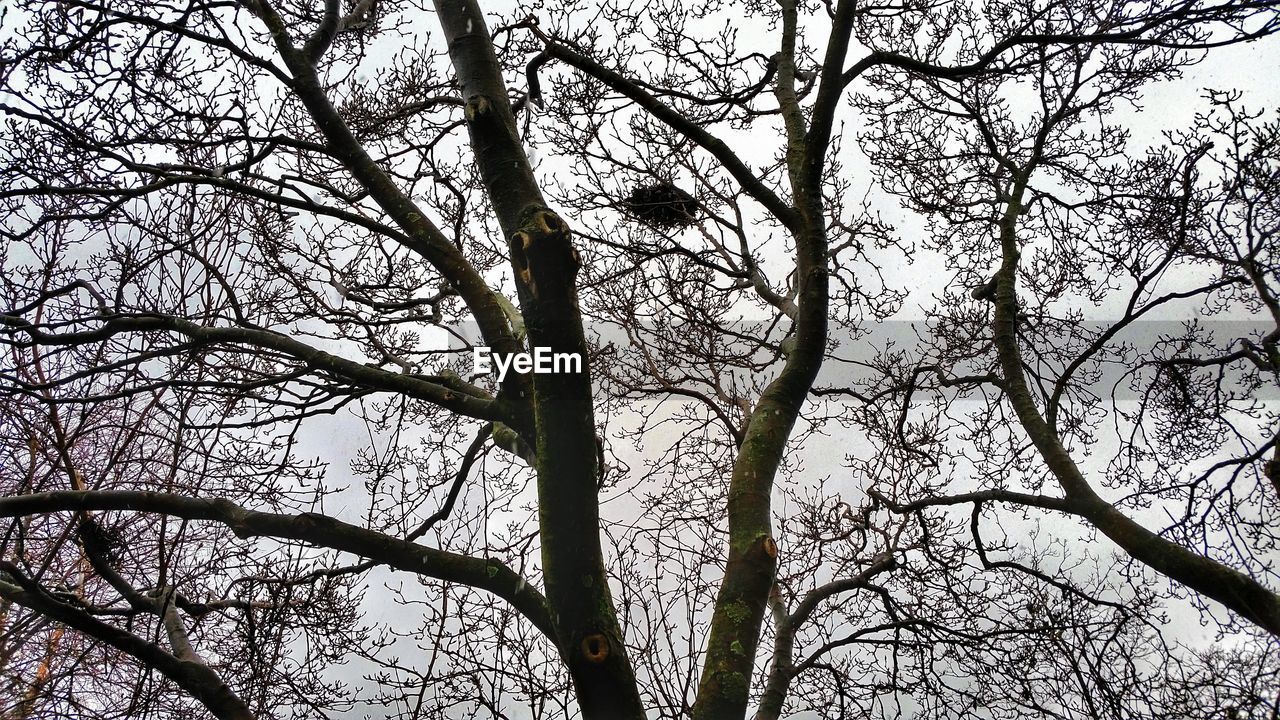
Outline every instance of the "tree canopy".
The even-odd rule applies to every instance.
[[[1187,83],[1198,62],[1236,44],[1275,58],[1276,2],[1083,0],[911,3],[537,1],[483,7],[475,0],[14,1],[0,19],[0,350],[0,717],[153,718],[778,718],[782,717],[1057,718],[1274,717],[1280,710],[1280,394],[1280,98]],[[1193,120],[1165,127],[1140,111],[1153,88],[1181,87]],[[507,361],[522,353],[583,358],[582,367],[476,369],[476,347]]]

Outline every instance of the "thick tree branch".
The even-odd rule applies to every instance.
[[[220,720],[257,720],[249,708],[213,670],[203,663],[173,655],[162,648],[131,633],[102,621],[49,595],[23,574],[20,568],[6,561],[0,561],[0,595],[55,621],[73,628],[84,634],[130,655],[169,678],[202,703]]]
[[[1037,47],[1095,45],[1129,45],[1193,50],[1214,48],[1253,40],[1273,33],[1280,29],[1280,16],[1276,16],[1253,31],[1237,33],[1225,38],[1192,40],[1171,39],[1173,29],[1193,27],[1198,23],[1220,21],[1224,11],[1246,17],[1254,13],[1276,8],[1280,4],[1272,0],[1253,2],[1205,5],[1200,11],[1191,9],[1194,3],[1182,2],[1170,11],[1154,13],[1129,29],[1103,29],[1090,33],[1019,33],[999,41],[972,62],[963,65],[947,66],[928,63],[891,51],[873,51],[843,73],[842,85],[846,86],[869,69],[880,66],[889,66],[926,76],[952,80],[970,77],[995,70],[1008,71],[1044,61],[1043,55],[1034,54],[1030,62],[998,67],[997,62],[1009,50],[1025,46]],[[1159,30],[1155,37],[1147,34]]]
[[[1000,240],[1003,262],[998,272],[993,323],[994,342],[1008,398],[1025,432],[1062,488],[1072,512],[1083,517],[1138,561],[1204,595],[1220,602],[1247,620],[1280,638],[1280,596],[1249,576],[1212,559],[1198,554],[1143,527],[1096,494],[1083,475],[1058,435],[1041,414],[1026,380],[1017,330],[1018,305],[1015,287],[1017,266],[1020,256],[1016,231],[1028,178],[1024,171],[1015,177],[1006,209],[1000,221]]]
[[[795,207],[795,222],[789,225],[795,242],[795,273],[798,286],[793,332],[795,343],[777,377],[766,386],[750,416],[731,474],[727,502],[729,545],[724,578],[717,595],[693,717],[697,720],[715,720],[746,715],[755,655],[777,563],[778,547],[772,535],[771,503],[775,479],[789,436],[826,356],[830,276],[825,202],[821,182],[826,150],[815,153],[807,141],[800,141],[796,116],[788,120],[787,163]],[[790,50],[789,44],[779,54],[779,99],[785,106],[793,97],[783,77]],[[794,42],[794,36],[784,32],[784,43]]]
[[[840,71],[845,62],[857,4],[851,0],[840,0],[834,13],[821,72],[821,78],[805,143],[805,171],[808,175],[807,181],[816,187],[820,186],[826,151],[829,147],[835,114],[847,82],[842,79]]]
[[[123,511],[150,512],[188,519],[218,522],[228,527],[240,538],[265,537],[295,540],[368,558],[396,569],[485,590],[507,601],[548,637],[555,638],[555,627],[544,597],[523,578],[499,561],[471,557],[427,547],[315,513],[288,515],[249,510],[223,498],[194,498],[171,494],[137,491],[57,491],[0,498],[0,518],[64,511]]]
[[[882,503],[890,511],[899,514],[908,514],[932,507],[944,507],[971,503],[1002,502],[1064,512],[1072,512],[1073,507],[1068,500],[1050,496],[1030,494],[998,489],[978,491],[953,495],[930,497],[900,504],[874,489],[869,489],[866,494]]]
[[[345,359],[313,347],[286,335],[266,329],[238,327],[210,327],[176,317],[146,314],[128,315],[105,315],[100,317],[101,327],[80,332],[51,333],[17,315],[0,314],[0,324],[27,335],[32,343],[47,347],[76,345],[102,341],[125,332],[168,331],[180,334],[201,345],[244,345],[278,351],[306,364],[310,368],[328,373],[347,382],[383,391],[393,392],[428,401],[467,416],[489,420],[510,420],[499,403],[492,399],[477,396],[473,388],[452,378],[427,379],[423,376],[395,373]]]
[[[795,633],[809,618],[820,603],[838,594],[862,588],[878,575],[891,570],[898,566],[892,552],[884,552],[874,557],[862,571],[850,577],[838,579],[815,588],[807,593],[793,612],[787,615],[781,596],[776,595],[770,599],[774,611],[775,633],[773,657],[765,687],[754,720],[777,720],[781,715],[783,704],[789,692],[791,683],[797,673],[793,663]],[[807,660],[810,664],[820,656],[814,655]]]
[[[745,192],[771,212],[785,226],[793,230],[799,221],[796,210],[762,182],[758,176],[733,152],[725,142],[649,93],[635,83],[616,72],[558,42],[548,41],[545,52],[551,57],[558,59],[602,82],[612,89],[635,102],[655,117],[695,143],[716,158]]]
[[[463,255],[430,220],[416,204],[368,154],[331,102],[317,74],[314,57],[293,47],[282,19],[265,0],[248,0],[247,4],[263,21],[271,33],[279,52],[293,76],[291,87],[311,115],[331,154],[342,161],[352,175],[363,185],[375,202],[408,234],[414,238],[425,259],[452,283],[475,317],[482,335],[495,352],[506,354],[520,352],[521,346],[514,334],[495,292]],[[513,373],[507,375],[506,397],[516,404],[527,389],[527,379],[523,374]],[[523,414],[512,423],[523,433],[531,433],[529,418]]]

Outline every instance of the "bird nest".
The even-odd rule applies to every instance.
[[[700,205],[693,196],[668,181],[654,184],[636,187],[621,205],[631,215],[645,224],[661,229],[684,228],[694,223]]]

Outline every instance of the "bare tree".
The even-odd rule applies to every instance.
[[[2,517],[8,517],[0,576],[4,681],[24,698],[4,710],[23,718],[43,707],[87,717],[178,716],[200,705],[219,719],[375,713],[391,717],[744,718],[811,708],[830,717],[903,713],[1133,717],[1195,713],[1227,697],[1239,713],[1273,708],[1279,611],[1268,555],[1277,497],[1233,480],[1274,450],[1276,430],[1258,389],[1274,381],[1276,332],[1215,352],[1196,329],[1141,350],[1115,344],[1126,327],[1177,299],[1274,314],[1275,130],[1224,95],[1194,131],[1137,160],[1108,114],[1217,46],[1267,37],[1280,22],[1273,3],[1025,3],[880,6],[849,2],[710,5],[540,4],[486,17],[476,2],[97,3],[20,2],[3,45],[4,201]],[[884,268],[916,253],[866,201],[842,143],[856,137],[881,188],[927,216],[932,234],[921,243],[955,274],[920,353],[885,351],[872,363],[849,356],[863,321],[893,317],[911,295]],[[1205,655],[1166,640],[1158,617],[1169,592],[1128,581],[1134,570],[1036,523],[1042,510],[1082,518],[1135,560],[1234,613],[1221,627],[1253,637],[1258,647]],[[474,343],[504,358],[538,350],[587,360],[579,370],[487,374],[470,367]],[[337,472],[304,457],[320,428],[364,426],[368,442]],[[1144,399],[1099,416],[1091,382],[1104,360],[1120,365]],[[1101,493],[1075,456],[1111,421],[1124,428]],[[841,434],[856,480],[814,477],[805,453]],[[1123,320],[1092,333],[1072,312],[1131,289]],[[1182,509],[1181,522],[1154,532],[1128,509],[1153,503]],[[1241,450],[1188,483],[1183,472],[1228,442]],[[850,363],[873,372],[854,383],[822,384],[822,369]],[[1169,290],[1181,262],[1212,268],[1213,277]],[[1220,163],[1217,181],[1195,170],[1202,161]],[[1226,367],[1247,370],[1239,394]]]
[[[1104,122],[1116,102],[1135,99],[1138,63],[1149,71],[1175,72],[1185,59],[1169,51],[1139,57],[1080,47],[1045,63],[1033,83],[1039,101],[1027,120],[1001,98],[1001,78],[956,91],[935,81],[896,86],[895,95],[875,103],[877,136],[870,144],[891,186],[927,213],[937,212],[940,241],[970,287],[954,287],[934,316],[938,339],[921,364],[886,367],[893,392],[905,392],[901,413],[909,413],[914,395],[986,396],[990,413],[978,475],[997,481],[969,495],[937,494],[910,503],[888,500],[899,512],[933,505],[1009,503],[1075,515],[1100,531],[1133,559],[1230,609],[1275,636],[1280,629],[1280,598],[1265,584],[1275,570],[1268,558],[1276,499],[1261,461],[1274,445],[1274,429],[1263,404],[1276,382],[1268,348],[1274,341],[1272,238],[1275,232],[1275,126],[1241,110],[1235,99],[1215,92],[1195,129],[1136,161],[1124,154],[1124,129]],[[1215,338],[1205,323],[1192,321],[1178,332],[1140,335],[1145,321],[1170,317],[1233,317],[1240,321],[1260,316],[1263,329],[1253,337]],[[1101,425],[1115,426],[1115,459],[1098,473],[1100,485],[1125,493],[1117,501],[1105,501],[1075,456],[1098,444]],[[1155,504],[1171,513],[1156,532],[1125,513]],[[1124,371],[1111,387],[1111,413],[1097,413],[1098,387],[1107,367]],[[1115,322],[1087,323],[1081,308],[1111,303],[1123,308]],[[932,422],[944,428],[925,442],[939,447],[954,430],[952,410],[942,407]],[[1033,448],[1040,462],[1025,469],[1018,460]],[[1061,492],[1043,494],[1046,470]],[[993,256],[998,269],[988,282],[982,272]],[[999,428],[1012,421],[1022,430],[1012,434]],[[1014,291],[1019,285],[1029,288],[1027,300]],[[901,432],[889,441],[912,444]]]

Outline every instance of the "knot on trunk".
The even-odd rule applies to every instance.
[[[464,112],[466,119],[469,123],[474,123],[482,117],[489,114],[492,106],[488,98],[482,95],[478,95],[470,98],[466,101]]]
[[[778,547],[773,537],[769,536],[765,536],[762,541],[761,545],[764,552],[769,558],[774,559],[778,558]]]
[[[570,240],[571,233],[567,225],[556,213],[545,207],[534,207],[523,214],[520,228],[512,235],[509,244],[513,266],[519,279],[528,289],[535,300],[551,292],[553,297],[564,297],[563,293],[573,293],[573,280],[581,264],[580,257]]]
[[[585,636],[580,643],[580,648],[585,659],[590,663],[597,664],[604,662],[609,654],[609,643],[608,638],[603,634],[599,633],[596,633]]]

